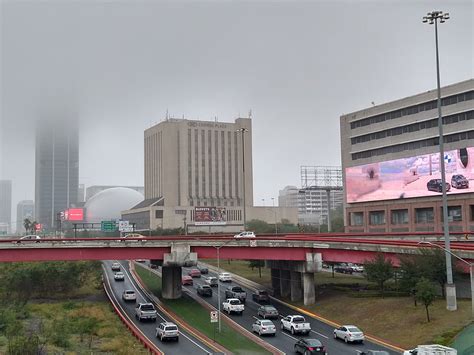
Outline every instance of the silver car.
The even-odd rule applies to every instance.
[[[163,322],[159,324],[159,325],[156,329],[156,337],[160,339],[162,341],[165,339],[173,339],[177,341],[178,341],[179,337],[179,332],[178,328],[174,323],[168,322]]]
[[[268,334],[275,336],[276,332],[276,328],[273,322],[269,320],[263,320],[257,319],[252,325],[252,332],[257,333],[261,336],[261,335]]]
[[[334,330],[333,334],[335,339],[339,338],[344,340],[346,343],[351,342],[358,342],[362,343],[365,339],[365,337],[363,333],[360,329],[353,325],[344,325],[340,327],[335,329]]]

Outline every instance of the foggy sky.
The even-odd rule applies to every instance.
[[[36,119],[53,117],[80,121],[80,182],[87,185],[104,184],[143,185],[143,130],[164,119],[167,109],[171,116],[205,120],[233,121],[238,115],[246,117],[249,110],[253,113],[254,203],[271,205],[271,201],[285,185],[300,185],[300,165],[340,165],[339,117],[343,114],[404,97],[435,88],[434,28],[421,22],[423,15],[435,9],[451,13],[451,20],[440,26],[441,84],[446,85],[474,77],[473,1],[355,1],[168,1],[41,1],[33,2],[1,1],[1,105],[0,138],[0,178],[13,179],[13,217],[19,200],[34,199],[34,128]]]

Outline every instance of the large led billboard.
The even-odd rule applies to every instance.
[[[217,207],[195,207],[194,216],[195,225],[225,225],[227,220],[226,215],[226,209]]]
[[[442,189],[439,153],[434,153],[406,158],[345,168],[345,185],[347,201],[349,203],[432,196],[440,195]],[[474,192],[474,147],[445,151],[444,159],[446,174],[446,187],[449,194],[456,194]]]
[[[84,219],[84,212],[83,208],[71,208],[63,212],[64,220],[69,221],[83,221]]]

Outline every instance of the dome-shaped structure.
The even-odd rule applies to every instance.
[[[110,188],[98,193],[88,200],[85,205],[86,213],[85,221],[91,223],[99,223],[104,220],[121,219],[121,211],[129,209],[144,200],[144,196],[139,192],[130,188],[120,187]]]

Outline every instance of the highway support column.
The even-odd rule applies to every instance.
[[[291,301],[294,302],[299,301],[303,298],[302,281],[302,276],[300,272],[296,271],[292,271],[290,272],[291,280]]]
[[[271,282],[273,290],[273,296],[277,297],[281,295],[280,288],[280,269],[272,268],[271,269]]]
[[[281,269],[280,272],[280,295],[284,298],[289,298],[291,293],[290,286],[290,271],[288,270]]]
[[[312,272],[304,272],[303,275],[303,293],[304,305],[311,305],[315,303],[315,292],[314,273]]]
[[[162,297],[165,299],[176,299],[181,297],[182,293],[182,268],[179,266],[162,266]]]

